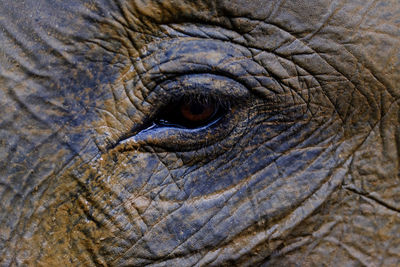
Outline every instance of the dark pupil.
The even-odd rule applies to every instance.
[[[197,115],[202,114],[205,110],[205,105],[204,105],[200,103],[194,103],[190,105],[190,111],[193,115]]]

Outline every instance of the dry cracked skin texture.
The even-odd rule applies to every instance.
[[[346,1],[266,1],[258,0],[212,1],[134,0],[128,1],[27,0],[0,2],[0,262],[4,266],[343,266],[400,266],[400,182],[399,177],[400,151],[399,106],[400,88],[400,4],[399,0],[379,1],[350,0]],[[192,129],[154,124],[163,108],[181,98],[211,98],[229,104],[229,108],[215,123]]]

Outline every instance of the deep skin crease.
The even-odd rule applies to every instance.
[[[0,264],[6,266],[354,266],[400,266],[400,108],[400,4],[399,0],[379,1],[329,1],[325,0],[295,1],[238,0],[230,1],[162,1],[150,0],[110,1],[7,0],[0,2]],[[162,110],[181,97],[216,99],[230,108],[216,123],[193,129],[153,125]]]

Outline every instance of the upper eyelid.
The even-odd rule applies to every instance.
[[[159,97],[163,97],[163,99],[175,99],[190,95],[201,97],[214,97],[230,99],[247,97],[250,93],[248,89],[236,81],[224,76],[212,74],[199,74],[194,74],[179,76],[172,80],[168,80],[156,86],[152,92],[147,97],[147,101],[157,103],[159,102]]]
[[[265,79],[272,79],[265,68],[254,60],[251,51],[239,45],[218,40],[208,40],[192,38],[183,38],[186,40],[174,39],[159,43],[152,43],[148,45],[144,51],[142,56],[133,61],[134,66],[130,72],[134,72],[137,79],[134,83],[140,82],[146,90],[153,91],[154,87],[162,83],[167,80],[173,79],[177,76],[183,76],[189,74],[213,74],[229,78],[241,84],[250,91],[266,82],[266,87],[277,86],[272,82]],[[260,81],[258,77],[264,77]],[[126,76],[131,76],[128,72]],[[270,88],[276,90],[280,88]]]

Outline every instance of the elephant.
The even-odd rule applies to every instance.
[[[0,1],[0,266],[400,266],[400,2],[396,0],[376,1],[278,0],[68,0],[35,0],[15,1]]]

